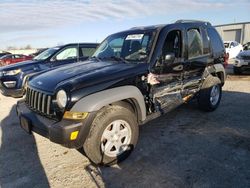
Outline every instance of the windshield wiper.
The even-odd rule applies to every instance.
[[[129,63],[130,62],[125,59],[121,57],[113,56],[110,57],[107,57],[107,59],[111,59],[119,62],[121,61],[125,63]]]

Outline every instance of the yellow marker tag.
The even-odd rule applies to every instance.
[[[70,136],[70,140],[75,140],[77,138],[78,134],[79,131],[76,131],[72,132]]]

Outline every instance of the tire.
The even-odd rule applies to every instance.
[[[210,77],[205,80],[201,89],[198,96],[198,105],[201,110],[209,112],[213,111],[219,106],[222,94],[222,88],[220,79],[216,77]]]
[[[118,105],[113,105],[104,108],[99,112],[94,120],[89,134],[83,146],[86,155],[94,164],[109,166],[117,163],[122,161],[127,158],[132,151],[135,147],[138,141],[139,129],[138,125],[137,120],[133,112],[130,108]]]
[[[242,74],[242,72],[241,68],[237,67],[233,67],[234,74],[238,74],[238,75]]]

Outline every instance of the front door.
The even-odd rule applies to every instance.
[[[184,63],[183,50],[183,33],[181,29],[176,29],[170,31],[166,33],[165,41],[162,47],[162,49],[157,61],[155,67],[152,69],[158,83],[152,85],[151,89],[155,111],[160,111],[163,113],[172,109],[179,105],[183,103],[181,94],[182,86],[182,80]]]

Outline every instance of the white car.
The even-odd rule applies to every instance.
[[[235,58],[242,50],[243,52],[243,46],[237,42],[235,41],[224,41],[224,45],[226,50],[226,52],[228,55],[229,59]]]
[[[250,70],[250,50],[246,50],[241,52],[236,56],[235,61],[233,65],[233,69],[235,74],[240,74],[244,71],[246,70]]]

